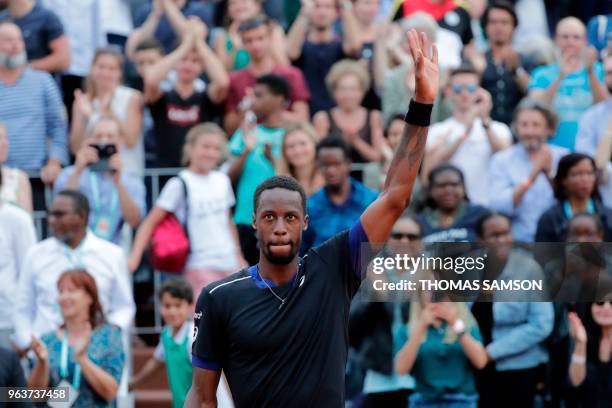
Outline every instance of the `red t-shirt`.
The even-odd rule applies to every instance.
[[[225,106],[226,112],[230,112],[237,111],[239,103],[244,97],[246,93],[246,89],[250,87],[254,87],[257,78],[250,69],[249,67],[236,71],[230,73],[230,87]],[[289,82],[291,89],[291,96],[290,100],[291,104],[298,101],[309,102],[310,96],[302,71],[294,67],[288,66],[277,65],[273,67],[271,74],[277,75],[283,77]]]
[[[432,16],[435,20],[439,20],[448,12],[457,8],[458,4],[453,0],[448,0],[439,4],[426,0],[405,0],[403,4],[403,15],[406,17],[418,11],[422,11]]]

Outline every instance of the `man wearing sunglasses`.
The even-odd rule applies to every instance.
[[[480,81],[479,76],[472,66],[461,66],[451,72],[445,92],[445,97],[452,103],[452,116],[446,120],[431,126],[426,151],[424,173],[425,178],[429,171],[439,164],[448,162],[459,168],[464,173],[466,191],[470,201],[476,204],[488,205],[488,163],[494,153],[510,146],[512,142],[511,132],[507,125],[492,120],[490,115],[492,107],[491,97],[488,92],[479,86]]]

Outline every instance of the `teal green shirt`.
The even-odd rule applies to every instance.
[[[443,323],[439,328],[430,327],[427,333],[427,337],[420,347],[411,374],[416,380],[416,392],[427,398],[435,399],[448,394],[456,394],[475,395],[476,391],[472,366],[465,354],[462,347],[458,341],[447,343],[443,340],[446,334],[446,324]],[[477,326],[473,326],[469,332],[476,340],[481,341],[481,336]]]
[[[273,164],[265,157],[264,148],[265,144],[270,144],[273,157],[278,160],[281,154],[282,142],[285,130],[281,128],[267,128],[262,125],[257,125],[255,132],[256,143],[254,148],[249,154],[244,165],[242,173],[238,182],[236,195],[237,199],[234,216],[234,221],[236,224],[251,225],[253,216],[254,208],[253,200],[255,191],[259,184],[271,176],[275,175],[275,169]],[[242,130],[238,129],[231,138],[229,144],[229,150],[232,155],[241,155],[245,147]]]

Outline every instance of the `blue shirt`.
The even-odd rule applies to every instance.
[[[36,3],[32,9],[28,14],[14,19],[7,10],[0,13],[0,21],[9,20],[15,23],[21,29],[26,48],[27,55],[29,61],[39,59],[47,56],[52,52],[49,46],[51,42],[64,35],[64,31],[62,23],[56,14],[39,3]]]
[[[593,103],[593,98],[586,69],[584,67],[577,71],[571,73],[562,80],[554,99],[554,107],[559,117],[560,121],[555,135],[550,141],[551,144],[557,145],[574,151],[576,134],[578,130],[578,122],[581,116]],[[544,90],[551,86],[559,76],[560,72],[559,65],[556,64],[539,67],[533,71],[529,85],[529,89],[539,89]],[[594,66],[594,72],[599,81],[603,82],[603,69],[601,63],[597,62]]]
[[[350,181],[351,187],[351,191],[346,201],[340,205],[337,205],[331,201],[325,188],[323,188],[311,196],[308,200],[307,207],[307,211],[309,218],[309,225],[303,236],[302,251],[305,253],[309,248],[318,246],[341,231],[349,229],[359,220],[361,215],[365,210],[379,195],[374,191],[369,189],[359,182],[351,178]]]
[[[114,243],[119,243],[120,234],[124,221],[115,185],[109,173],[92,172],[88,169],[84,169],[80,176],[79,183],[79,189],[87,198],[90,205],[89,228],[101,238],[109,240]],[[128,194],[140,211],[141,220],[146,214],[145,197],[146,193],[144,184],[141,178],[122,172],[121,182]],[[54,186],[54,190],[56,194],[64,189],[70,177],[74,172],[74,166],[70,166],[62,170]],[[108,236],[102,231],[97,230],[100,222],[105,222],[108,229]],[[92,178],[95,178],[96,185],[92,187]]]
[[[599,143],[605,134],[608,126],[610,118],[612,118],[612,97],[609,98],[593,106],[584,113],[580,120],[576,140],[575,151],[587,154],[594,157]]]
[[[165,53],[170,53],[178,44],[179,39],[165,14],[161,18],[154,34],[155,38],[163,45]],[[193,2],[188,0],[186,4],[181,10],[182,14],[186,17],[195,16],[199,17],[208,27],[214,27],[213,10],[210,4],[205,4]],[[146,20],[152,11],[151,3],[142,6],[136,14],[135,23],[135,27],[140,27]]]
[[[556,203],[551,185],[544,174],[540,173],[532,185],[523,196],[518,206],[514,207],[513,202],[513,191],[518,185],[527,179],[532,169],[532,163],[529,158],[526,150],[522,144],[516,144],[493,155],[489,167],[489,208],[505,213],[510,216],[512,220],[513,237],[515,241],[526,242],[533,242],[539,218],[545,211]],[[549,146],[552,154],[552,168],[556,170],[559,159],[570,152],[566,149],[555,146]]]
[[[253,201],[255,192],[259,184],[275,174],[275,170],[274,165],[265,157],[265,144],[271,145],[272,156],[276,159],[280,158],[282,141],[285,131],[281,128],[268,128],[258,124],[255,131],[256,145],[249,154],[246,160],[237,186],[236,197],[236,205],[234,213],[234,221],[236,224],[251,225],[254,211],[254,205]],[[241,155],[245,146],[242,130],[238,129],[231,138],[228,147],[232,155]]]
[[[6,165],[26,170],[39,171],[50,157],[58,159],[65,165],[68,161],[68,145],[66,112],[57,85],[49,73],[26,68],[19,79],[14,84],[7,84],[0,81],[0,120],[6,125],[8,133],[9,153]],[[48,139],[52,140],[48,147]]]

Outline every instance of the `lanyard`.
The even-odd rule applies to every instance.
[[[64,334],[62,340],[61,349],[60,364],[59,373],[61,378],[67,379],[68,375],[68,357],[69,351],[68,338],[66,330],[64,330]],[[79,365],[75,364],[73,375],[73,380],[72,385],[77,391],[80,387],[81,377],[81,369]]]
[[[98,177],[90,171],[89,175],[92,192],[92,204],[94,212],[94,219],[93,228],[95,233],[102,238],[109,240],[113,236],[113,231],[110,227],[110,216],[105,220],[101,220],[102,206]],[[109,205],[105,213],[111,215],[115,214],[118,208],[119,202],[118,192],[115,186],[113,188]],[[102,222],[106,222],[106,230],[102,230],[98,227]]]
[[[563,203],[563,206],[566,217],[568,220],[571,219],[573,214],[572,211],[569,201],[565,200]],[[595,212],[595,207],[592,199],[589,199],[586,210],[586,212],[590,214],[594,214]]]
[[[72,250],[69,246],[64,244],[63,247],[64,253],[66,257],[72,268],[84,268],[85,266],[82,260],[82,248],[85,237],[76,249]]]

